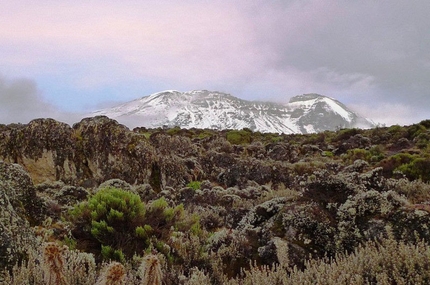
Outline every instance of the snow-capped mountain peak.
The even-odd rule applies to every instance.
[[[205,90],[197,90],[186,92],[169,90],[156,93],[115,107],[94,112],[90,115],[105,115],[131,127],[141,126],[150,128],[179,126],[183,128],[237,129],[248,128],[255,131],[281,133],[310,133],[328,130],[333,130],[340,127],[371,127],[375,124],[357,115],[340,102],[332,98],[316,94],[306,94],[293,97],[288,103],[284,104],[250,101],[240,99],[225,93]]]

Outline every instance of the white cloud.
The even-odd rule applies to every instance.
[[[409,105],[398,103],[395,104],[389,103],[385,104],[354,104],[350,106],[353,110],[357,112],[363,116],[367,118],[371,118],[375,123],[388,126],[395,125],[407,125],[420,122],[420,121],[425,119],[422,113],[417,113],[415,109]]]

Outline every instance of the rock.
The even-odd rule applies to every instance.
[[[286,202],[286,198],[282,197],[277,197],[258,205],[251,210],[240,222],[238,228],[240,230],[252,229],[261,226],[271,218],[277,214],[284,206]]]
[[[358,148],[361,149],[366,149],[370,147],[371,145],[371,141],[368,137],[364,137],[364,136],[360,134],[356,134],[348,139],[340,145],[338,149],[335,150],[335,154],[338,155],[345,153],[349,150]]]
[[[131,185],[128,183],[120,179],[110,179],[100,184],[98,188],[97,187],[96,192],[100,191],[101,189],[108,188],[116,188],[131,192],[135,192]]]
[[[33,221],[38,221],[40,210],[33,208],[41,202],[34,194],[34,188],[31,187],[31,179],[23,170],[20,166],[7,164],[0,162],[0,271],[4,268],[10,268],[24,257],[28,248],[35,248],[37,243],[34,235],[30,228],[30,223],[24,218],[29,217],[34,213]]]
[[[71,127],[66,124],[58,122],[52,119],[36,119],[27,124],[18,128],[14,128],[0,134],[0,155],[6,162],[18,163],[24,167],[29,173],[35,183],[41,183],[47,181],[51,182],[62,179],[69,182],[73,180],[75,176],[75,167],[73,162],[74,146]]]
[[[63,205],[66,205],[71,206],[86,199],[89,195],[89,193],[86,189],[82,187],[70,186],[65,186],[54,196],[57,201]]]
[[[0,179],[4,184],[3,190],[10,201],[11,204],[15,211],[23,218],[28,218],[32,223],[37,224],[43,221],[45,210],[42,202],[40,198],[36,196],[36,192],[32,181],[28,173],[23,168],[23,167],[17,164],[11,164],[0,161]]]
[[[142,201],[147,202],[156,198],[157,194],[153,189],[150,184],[146,184],[148,183],[144,184],[138,185],[134,187],[134,191],[139,195]]]
[[[34,182],[38,184],[60,180],[69,185],[89,187],[95,187],[104,181],[115,178],[121,179],[131,184],[144,183],[154,183],[153,187],[159,187],[160,181],[153,176],[157,174],[156,161],[156,152],[144,135],[132,132],[128,128],[109,118],[101,116],[102,117],[87,118],[78,123],[74,124],[72,128],[68,125],[51,119],[39,119],[32,121],[28,124],[17,127],[2,128],[0,132],[0,158],[7,162],[18,163],[28,171]]]
[[[87,118],[78,123],[73,125],[73,134],[75,138],[76,151],[75,155],[76,175],[79,184],[85,187],[89,187],[98,185],[104,181],[115,178],[118,178],[132,184],[149,182],[152,172],[152,165],[156,160],[155,151],[143,135],[131,132],[128,128],[115,121],[103,116],[99,116],[92,118]]]

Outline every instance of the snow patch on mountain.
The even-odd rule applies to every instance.
[[[104,115],[117,120],[132,128],[137,126],[152,128],[177,126],[185,128],[234,129],[248,128],[254,131],[278,133],[312,133],[327,130],[332,130],[342,127],[354,127],[358,124],[362,127],[371,127],[375,125],[370,121],[357,115],[335,99],[317,94],[305,94],[293,97],[288,104],[280,104],[269,102],[259,102],[240,99],[225,93],[203,90],[197,90],[186,92],[172,90],[159,92],[112,108],[92,112],[91,116]]]

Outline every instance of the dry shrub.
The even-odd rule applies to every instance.
[[[42,267],[44,274],[44,279],[47,285],[66,285],[67,283],[64,274],[64,258],[63,256],[64,248],[62,248],[57,244],[53,242],[49,242],[44,245],[42,252],[43,256],[43,260]]]
[[[37,285],[58,284],[81,285],[94,285],[96,278],[96,267],[94,258],[91,254],[68,250],[54,243],[50,242],[45,244],[42,248],[40,253],[38,250],[28,250],[27,260],[14,266],[11,272],[6,272],[4,283],[0,284],[17,285],[22,285],[26,284]]]
[[[209,276],[202,271],[196,267],[192,269],[192,272],[190,277],[185,283],[185,285],[194,285],[211,284]]]
[[[245,270],[242,277],[228,280],[223,284],[234,285],[250,284],[254,285],[265,284],[324,284],[328,285],[343,284],[380,284],[384,285],[395,284],[430,284],[430,249],[429,245],[424,242],[419,242],[414,245],[396,241],[391,237],[379,243],[370,242],[358,247],[351,255],[339,254],[330,260],[324,259],[317,260],[313,259],[306,262],[306,268],[303,272],[295,268],[285,269],[278,266],[269,267],[265,266],[258,267],[254,263],[249,270]]]
[[[96,285],[125,285],[126,272],[124,266],[121,264],[117,262],[112,262],[106,266],[105,267],[102,271],[97,281]]]
[[[399,193],[400,194],[405,195],[408,200],[413,204],[426,202],[430,200],[430,184],[423,182],[419,180],[410,181],[406,179],[397,179],[399,180],[392,179],[388,179],[387,182],[389,188]]]
[[[162,274],[161,265],[160,261],[157,255],[151,254],[149,254],[145,256],[139,269],[139,272],[142,279],[142,285],[161,285],[163,276]]]

